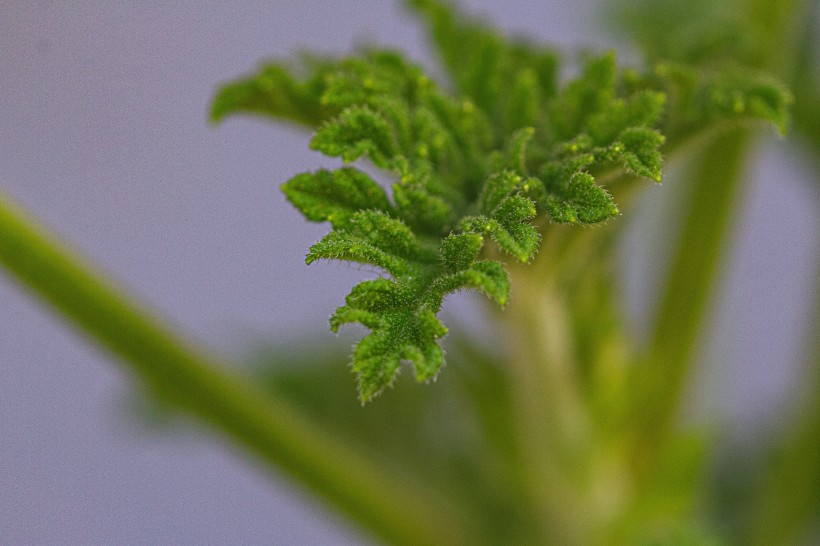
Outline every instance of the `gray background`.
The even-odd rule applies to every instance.
[[[342,53],[361,40],[400,47],[426,63],[430,58],[419,31],[391,1],[290,1],[227,3],[192,3],[41,2],[0,2],[0,186],[120,282],[194,338],[221,353],[237,357],[250,340],[276,340],[305,331],[327,336],[326,318],[359,274],[354,268],[328,264],[306,268],[302,256],[326,228],[307,224],[285,204],[277,185],[293,174],[327,161],[306,150],[307,134],[256,120],[230,120],[217,130],[206,126],[205,113],[216,84],[250,70],[265,56],[285,56],[302,47]],[[33,302],[4,276],[0,281],[0,544],[214,544],[225,543],[324,544],[359,543],[365,539],[281,481],[274,480],[217,440],[189,433],[179,437],[149,434],[125,411],[129,385],[119,367]],[[817,202],[800,158],[785,151],[786,143],[769,137],[749,186],[726,282],[722,286],[711,335],[703,347],[704,366],[692,392],[693,415],[742,434],[771,421],[792,388],[805,323],[818,242]],[[501,27],[570,46],[605,46],[591,2],[497,2],[475,0],[461,4],[492,16]],[[628,288],[633,315],[642,315],[656,275],[653,268],[664,239],[663,220],[674,192],[674,176],[661,188],[650,188],[642,213],[630,221]]]

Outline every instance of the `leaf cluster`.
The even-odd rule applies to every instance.
[[[330,319],[333,331],[348,323],[361,323],[372,331],[356,345],[351,365],[358,378],[360,400],[368,401],[394,382],[402,361],[412,362],[418,382],[434,379],[445,361],[439,341],[448,332],[437,316],[446,295],[462,289],[479,290],[502,306],[509,300],[510,284],[502,262],[483,258],[482,251],[489,241],[516,260],[528,263],[538,251],[541,235],[534,222],[541,217],[557,223],[599,223],[619,215],[618,205],[595,175],[615,169],[660,182],[663,147],[665,139],[660,129],[672,119],[687,128],[724,115],[781,120],[784,100],[772,87],[758,87],[746,80],[701,79],[686,67],[667,64],[645,74],[618,68],[613,52],[588,58],[575,78],[562,82],[557,55],[551,49],[520,39],[506,39],[482,22],[460,16],[448,3],[430,0],[414,0],[407,3],[426,24],[450,79],[439,84],[398,52],[370,49],[346,58],[303,57],[301,64],[266,63],[257,73],[225,85],[213,101],[212,120],[239,113],[262,114],[295,122],[314,130],[310,148],[344,161],[342,168],[301,173],[282,185],[286,196],[310,221],[331,223],[332,230],[309,250],[307,262],[332,259],[370,264],[385,272],[386,276],[356,285]],[[367,161],[392,177],[389,193],[364,171],[349,164]],[[665,112],[671,97],[675,104],[676,118]]]
[[[633,83],[647,76],[640,84],[655,89],[663,89],[670,99],[669,118],[664,131],[669,138],[676,138],[678,132],[692,132],[719,121],[734,120],[765,120],[774,124],[781,134],[785,133],[793,97],[783,85],[760,72],[770,61],[776,47],[770,43],[772,32],[767,26],[775,24],[779,16],[777,6],[773,5],[761,11],[754,8],[754,3],[734,2],[730,0],[619,0],[610,7],[610,17],[650,58],[655,70],[645,75],[635,77]]]

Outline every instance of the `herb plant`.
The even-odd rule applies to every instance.
[[[770,73],[786,60],[806,58],[798,29],[805,6],[797,2],[712,3],[696,26],[678,2],[648,3],[623,16],[650,54],[644,69],[619,66],[614,52],[584,55],[574,76],[568,77],[555,51],[523,39],[503,37],[487,24],[458,14],[451,5],[433,0],[407,2],[426,27],[448,77],[439,80],[398,52],[369,47],[353,57],[304,56],[299,62],[266,63],[255,73],[223,85],[213,103],[211,117],[216,123],[236,114],[263,115],[311,129],[310,148],[343,161],[342,167],[298,173],[281,186],[287,198],[309,221],[329,223],[330,232],[308,250],[306,261],[345,260],[372,266],[379,276],[357,283],[329,319],[332,331],[356,322],[369,330],[347,357],[330,348],[313,365],[277,366],[247,379],[234,376],[176,339],[44,235],[6,202],[0,209],[0,256],[7,269],[134,368],[159,401],[196,416],[295,478],[384,541],[411,544],[632,544],[783,543],[809,524],[819,488],[808,487],[793,511],[804,515],[759,530],[754,517],[776,518],[781,484],[794,482],[793,474],[765,473],[754,490],[762,501],[748,510],[726,505],[731,525],[717,520],[700,500],[714,493],[704,486],[707,437],[682,427],[676,417],[713,284],[754,126],[768,124],[785,133],[793,95]],[[690,200],[647,344],[638,343],[626,324],[618,297],[615,241],[641,187],[661,181],[664,158],[682,150],[691,162]],[[446,296],[464,289],[480,291],[493,303],[492,318],[505,335],[505,348],[493,354],[465,332],[449,333],[439,314]],[[783,449],[809,475],[818,477],[818,458],[807,449],[818,433],[812,424]],[[796,110],[816,88],[790,71],[779,71],[797,94]],[[396,378],[404,367],[422,384],[440,378],[435,386],[411,389]],[[345,388],[346,360],[356,377],[360,407]],[[797,129],[816,137],[818,124],[808,114]],[[763,39],[757,43],[741,40],[752,25]],[[677,8],[675,20],[657,22]]]

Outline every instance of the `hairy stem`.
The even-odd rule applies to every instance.
[[[556,258],[569,253],[577,257],[585,255],[585,249],[595,237],[590,237],[571,227],[551,225],[546,229],[542,248],[535,262],[528,265],[510,264],[509,269],[514,290],[510,303],[497,317],[507,323],[510,349],[509,374],[516,404],[516,424],[522,471],[529,488],[528,495],[540,520],[543,536],[556,537],[568,544],[586,544],[596,533],[601,522],[591,501],[588,483],[594,437],[593,425],[582,387],[571,328],[570,310],[557,270]]]
[[[447,511],[448,504],[435,494],[412,482],[380,471],[362,454],[323,433],[291,407],[264,394],[234,374],[224,370],[202,352],[179,340],[163,325],[126,297],[119,290],[49,237],[4,197],[0,194],[0,262],[12,276],[53,307],[71,323],[109,351],[158,394],[179,408],[185,410],[251,453],[268,466],[282,471],[319,494],[349,517],[387,541],[399,544],[458,544],[471,542],[469,530],[456,514]]]

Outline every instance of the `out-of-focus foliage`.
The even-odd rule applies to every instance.
[[[793,94],[789,141],[802,144],[815,171],[814,181],[820,182],[820,47],[820,3],[809,0],[728,0],[706,1],[676,0],[621,0],[613,4],[609,14],[619,23],[621,34],[637,42],[650,57],[676,62],[686,62],[703,69],[738,74],[763,69],[785,81]],[[814,544],[820,536],[820,449],[820,351],[818,327],[820,301],[814,301],[815,310],[805,331],[808,335],[802,384],[804,391],[789,415],[794,420],[766,442],[758,438],[723,448],[711,479],[715,516],[727,537],[740,544]],[[814,185],[815,204],[820,205],[820,185]]]

